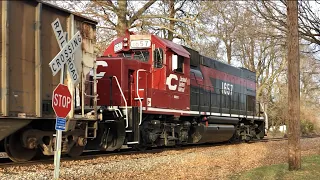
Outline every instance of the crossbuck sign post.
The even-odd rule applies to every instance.
[[[68,66],[68,70],[74,85],[76,85],[79,81],[79,76],[74,63],[74,54],[77,49],[81,46],[82,42],[82,38],[79,31],[75,34],[69,42],[67,42],[66,34],[64,32],[60,23],[58,18],[51,24],[57,40],[60,48],[60,51],[49,64],[54,77],[61,69],[60,83],[57,88],[63,86],[64,80],[64,70],[66,63]],[[52,105],[54,109],[56,108],[59,109],[64,108],[65,113],[62,113],[64,117],[59,117],[59,112],[56,112],[56,138],[54,164],[54,179],[58,179],[59,177],[60,162],[61,152],[62,134],[62,130],[64,130],[65,126],[66,116],[69,111],[72,108],[68,106],[62,107],[57,107],[58,104],[61,104],[63,105],[63,93],[58,95],[55,90],[53,94],[53,98]],[[72,97],[68,95],[69,89],[62,91],[66,93],[65,98],[66,100],[65,105],[69,103],[68,98],[70,101],[70,106],[72,102]],[[58,96],[60,97],[60,101],[56,101]],[[62,97],[62,102],[61,100]],[[61,103],[56,102],[61,102]]]

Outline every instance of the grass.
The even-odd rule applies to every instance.
[[[289,171],[288,168],[288,164],[278,164],[269,166],[265,166],[250,170],[237,175],[234,175],[230,178],[236,180],[272,180],[276,179],[277,180],[318,180],[320,179],[320,155],[313,155],[315,156],[311,156],[303,157],[302,160],[301,165],[301,169],[297,171]]]

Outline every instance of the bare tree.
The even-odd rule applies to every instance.
[[[243,13],[241,6],[239,2],[234,2],[232,3],[220,1],[218,2],[201,2],[201,7],[203,11],[201,15],[201,20],[203,24],[203,33],[210,37],[210,36],[218,40],[223,42],[227,59],[228,64],[231,64],[233,49],[233,44],[237,38],[237,32],[240,27],[241,29],[241,24],[243,21],[242,17]]]
[[[320,18],[317,12],[316,6],[320,4],[319,1],[303,1],[299,0],[297,4],[298,8],[298,28],[299,36],[301,37],[300,42],[300,54],[301,52],[300,60],[301,68],[300,66],[301,94],[300,104],[305,108],[301,110],[302,114],[304,110],[308,110],[309,108],[313,108],[318,109],[315,111],[319,111],[319,106],[317,106],[320,101],[319,74],[319,61],[316,61],[317,56],[314,56],[314,53],[319,53],[320,33]],[[283,36],[285,37],[288,33],[287,15],[286,10],[287,10],[288,2],[284,0],[279,1],[248,1],[252,8],[252,12],[256,14],[256,16],[264,19],[266,24],[278,30],[283,33],[276,36]],[[276,109],[278,105],[279,101],[275,102],[271,102]],[[287,82],[283,82],[285,87]],[[282,121],[287,118],[282,118],[281,122]],[[288,112],[285,109],[284,112]],[[282,101],[280,102],[287,103]]]
[[[319,101],[320,83],[319,78],[320,80],[320,62],[315,59],[312,54],[301,54],[300,57],[300,69],[301,75],[300,73],[301,85],[301,99],[306,106],[315,106],[315,107],[319,106]]]
[[[157,1],[155,0],[148,0],[144,2],[140,2],[123,0],[119,0],[113,1],[109,0],[103,1],[94,0],[90,1],[66,1],[62,2],[54,1],[49,2],[59,6],[70,10],[77,14],[88,17],[94,19],[98,21],[97,30],[97,44],[96,48],[100,54],[104,51],[107,45],[116,37],[124,35],[125,31],[131,29],[136,28],[140,28],[139,24],[139,20],[144,13]]]
[[[114,1],[109,0],[105,1],[100,1],[94,0],[89,2],[83,1],[77,1],[58,3],[59,6],[62,6],[82,15],[93,18],[99,21],[97,28],[97,34],[98,48],[102,51],[111,40],[124,34],[126,30],[131,30],[135,29],[141,32],[147,32],[156,33],[163,32],[165,38],[171,40],[175,38],[181,39],[191,45],[191,35],[189,30],[191,26],[195,26],[198,12],[196,7],[197,3],[185,0],[181,1],[173,0],[164,0],[160,1],[152,0],[143,1],[139,2],[135,1],[120,0]],[[57,1],[52,3],[57,4]]]
[[[193,38],[196,34],[197,30],[196,26],[199,22],[198,23],[198,19],[200,12],[198,3],[192,1],[184,0],[180,1],[176,0],[163,0],[159,1],[142,16],[141,17],[140,21],[143,27],[147,29],[151,32],[171,41],[175,39],[182,41],[185,45],[189,45],[193,44]]]
[[[114,2],[110,0],[104,1],[100,1],[94,0],[89,2],[83,2],[79,1],[75,3],[76,2],[70,2],[69,7],[79,14],[94,17],[102,22],[100,28],[105,28],[110,30],[114,30],[117,32],[116,36],[120,36],[124,34],[126,30],[136,27],[136,22],[147,10],[151,6],[157,1],[155,0],[148,0],[139,8],[133,4],[134,2],[123,0],[119,0]]]
[[[298,21],[299,33],[302,39],[304,39],[308,45],[319,45],[320,43],[320,17],[316,13],[315,7],[320,4],[320,2],[316,1],[304,1],[300,0],[298,3]],[[269,25],[279,30],[285,34],[288,30],[286,21],[287,17],[286,11],[287,5],[287,1],[283,0],[279,1],[266,1],[254,1],[250,2],[257,16],[264,18]],[[314,46],[311,52],[320,52],[318,46]]]
[[[287,59],[285,56],[285,42],[283,37],[276,36],[280,33],[277,29],[269,26],[264,22],[264,19],[258,18],[251,12],[248,5],[243,5],[242,12],[242,17],[241,22],[238,22],[238,27],[236,27],[235,40],[232,47],[234,59],[239,61],[242,66],[256,73],[257,82],[257,97],[258,101],[269,102],[272,91],[274,81],[278,78],[285,69],[287,63]]]

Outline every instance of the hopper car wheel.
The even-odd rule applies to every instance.
[[[85,146],[82,146],[74,145],[70,150],[68,153],[68,156],[72,157],[76,157],[80,156],[83,152],[85,148]]]
[[[30,149],[23,147],[23,143],[21,139],[21,133],[18,132],[11,135],[6,138],[5,137],[4,147],[7,154],[10,159],[14,162],[22,162],[29,161],[35,157],[37,153],[37,149]]]

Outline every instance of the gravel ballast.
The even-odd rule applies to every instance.
[[[61,163],[60,178],[68,180],[75,179],[132,179],[162,179],[166,180],[171,179],[226,179],[229,175],[237,173],[261,166],[287,162],[287,141],[282,141],[260,142],[259,143],[228,145],[208,147],[194,147],[181,150],[170,150],[152,154],[148,153],[144,154],[128,155],[114,155],[96,158],[89,160],[69,161]],[[53,164],[47,165],[16,166],[5,168],[0,168],[0,179],[12,180],[23,179],[53,179]],[[320,154],[320,138],[314,138],[310,139],[301,139],[302,156],[314,154]]]

